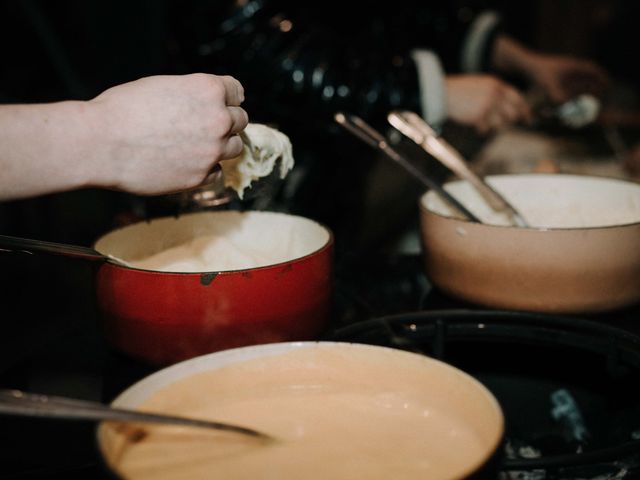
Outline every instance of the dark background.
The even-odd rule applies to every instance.
[[[191,72],[190,59],[193,53],[186,50],[177,33],[177,26],[201,4],[213,2],[155,0],[65,1],[0,0],[0,102],[46,102],[67,99],[89,99],[111,86],[147,75]],[[530,46],[544,50],[593,58],[609,70],[616,82],[635,89],[639,81],[635,29],[640,13],[640,3],[627,0],[547,0],[514,2],[504,1],[488,2],[504,13],[506,30]],[[353,143],[327,136],[322,138],[328,172],[297,205],[278,206],[316,218],[334,229],[341,252],[384,249],[398,232],[416,218],[415,199],[422,189],[399,172],[397,177],[368,177],[366,158],[354,163],[362,168],[332,190],[331,199],[326,195],[322,184],[341,181],[331,177],[331,163],[349,161],[348,154],[340,155]],[[120,223],[149,199],[139,199],[127,194],[98,190],[83,190],[0,204],[0,233],[89,246],[96,238]],[[52,312],[78,309],[82,304],[91,309],[89,281],[85,281],[90,265],[65,259],[2,254],[0,258],[0,299],[3,330],[35,320],[40,322]],[[407,188],[406,202],[390,208],[386,196],[391,188]],[[293,137],[294,151],[303,159],[306,152],[320,147],[299,142]],[[350,190],[352,182],[369,184],[356,192]],[[263,112],[251,120],[268,122]],[[247,91],[247,105],[258,103]],[[361,15],[366,20],[366,8]]]
[[[197,2],[158,0],[70,1],[0,0],[0,102],[13,103],[47,102],[68,99],[89,99],[111,86],[152,74],[189,73],[193,70],[174,30],[175,22]],[[55,389],[56,393],[93,396],[100,381],[90,373],[107,360],[93,301],[93,265],[89,262],[39,255],[0,253],[0,386],[46,391]],[[513,2],[505,1],[492,2],[505,13],[507,31],[531,46],[546,51],[591,57],[608,69],[616,81],[635,90],[639,83],[636,25],[640,17],[640,1],[542,0]],[[118,225],[147,200],[122,193],[96,190],[81,190],[0,204],[0,234],[85,245],[89,245],[99,236]],[[417,218],[414,200],[422,190],[399,173],[397,178],[372,178],[360,197],[352,198],[353,192],[345,190],[324,209],[317,206],[326,201],[321,186],[305,199],[307,204],[290,207],[300,213],[318,214],[336,233],[340,255],[354,255],[360,252],[384,250],[393,236]],[[20,420],[11,420],[0,433],[0,444],[8,448],[0,459],[0,473],[29,464],[29,450],[23,448],[29,434],[33,452],[43,455],[51,438],[39,435],[41,426],[24,429],[24,439],[2,437],[4,431],[20,431]],[[390,208],[385,194],[394,185],[407,189],[407,205]],[[70,444],[69,457],[77,456],[94,446]],[[360,211],[358,218],[343,218],[340,202],[350,214]],[[316,147],[297,143],[293,136],[294,152]],[[332,148],[344,148],[334,139],[327,139],[329,156]],[[88,426],[69,426],[67,432],[87,431]],[[36,474],[18,478],[50,478]],[[64,376],[66,388],[55,381]],[[42,455],[32,466],[46,462]],[[269,118],[251,118],[268,122]]]

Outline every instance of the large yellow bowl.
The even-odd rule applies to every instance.
[[[296,342],[245,347],[211,354],[182,362],[150,376],[128,389],[113,402],[114,406],[193,416],[242,425],[273,435],[276,440],[267,444],[233,433],[218,433],[186,427],[146,426],[102,424],[98,433],[99,446],[109,467],[120,477],[133,480],[214,479],[287,479],[291,478],[344,480],[360,478],[371,480],[461,479],[488,470],[503,436],[504,418],[498,402],[484,386],[467,374],[445,363],[425,356],[385,347],[334,342]]]

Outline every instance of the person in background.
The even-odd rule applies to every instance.
[[[243,143],[237,134],[247,126],[248,115],[240,106],[244,99],[243,86],[233,77],[202,74],[180,76],[159,76],[147,77],[111,88],[89,101],[68,101],[51,103],[0,105],[0,202],[82,188],[94,187],[124,191],[140,195],[155,195],[183,190],[202,184],[213,166],[219,161],[240,155]]]
[[[293,139],[296,169],[287,181],[282,200],[293,212],[319,219],[334,228],[342,239],[355,236],[376,186],[368,186],[373,153],[336,125],[332,117],[338,111],[356,114],[381,131],[390,129],[385,118],[391,109],[415,110],[438,131],[449,122],[468,127],[485,137],[499,129],[531,120],[532,111],[523,90],[535,86],[553,103],[560,103],[587,88],[594,93],[605,89],[607,75],[593,62],[564,56],[553,56],[532,50],[505,33],[501,16],[496,11],[473,8],[475,2],[441,2],[400,0],[392,3],[351,2],[348,8],[340,1],[303,3],[280,0],[249,0],[233,2],[200,1],[189,13],[176,16],[181,59],[201,70],[213,68],[241,78],[248,90],[247,106],[255,120],[274,123]],[[382,233],[393,231],[392,223],[414,217],[415,201],[407,189],[405,215],[401,214],[402,200],[396,202],[388,225],[382,215],[370,215]],[[581,78],[580,86],[569,78]],[[517,80],[522,88],[517,88],[511,80]]]
[[[387,128],[385,117],[390,109],[401,108],[416,111],[437,128],[450,121],[471,127],[483,135],[530,118],[532,112],[522,93],[501,75],[519,76],[544,89],[554,101],[571,94],[562,79],[570,71],[584,72],[599,84],[600,72],[593,64],[564,57],[552,57],[527,49],[502,32],[500,14],[475,7],[475,2],[441,2],[400,0],[392,5],[352,2],[348,7],[336,0],[314,3],[283,0],[202,0],[142,2],[50,2],[45,1],[5,2],[6,42],[16,37],[42,56],[42,62],[28,61],[8,48],[6,65],[19,67],[7,72],[15,79],[8,90],[32,92],[21,85],[35,84],[46,92],[57,81],[73,94],[62,98],[91,98],[107,87],[149,74],[201,72],[238,77],[249,93],[244,104],[255,122],[272,124],[292,138],[296,167],[269,208],[284,209],[324,221],[339,232],[352,233],[366,199],[361,190],[371,170],[370,155],[332,121],[337,109],[357,114],[380,129]],[[42,74],[35,66],[48,63],[55,74],[54,81],[38,82]],[[138,200],[116,196],[115,200],[138,204]],[[8,18],[27,20],[25,28]],[[34,70],[35,75],[19,75]]]
[[[303,5],[285,0],[248,0],[231,2],[199,2],[187,15],[175,16],[182,19],[182,55],[191,55],[190,62],[204,69],[215,67],[236,75],[252,88],[257,109],[285,119],[294,118],[302,107],[308,112],[311,124],[326,123],[336,110],[345,110],[363,117],[374,124],[381,124],[391,108],[403,108],[419,112],[430,123],[437,126],[448,120],[470,126],[483,133],[530,119],[530,109],[522,93],[502,78],[521,77],[529,86],[541,89],[552,103],[562,103],[578,93],[601,93],[607,82],[606,72],[592,62],[566,56],[544,54],[527,48],[503,31],[499,12],[473,7],[481,2],[441,2],[400,0],[392,5],[355,2],[348,10],[336,0]]]

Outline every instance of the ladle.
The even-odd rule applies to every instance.
[[[43,417],[70,420],[85,420],[127,422],[156,423],[187,426],[227,431],[246,435],[264,440],[274,439],[270,435],[248,428],[232,424],[197,419],[179,416],[143,412],[135,410],[112,407],[98,402],[89,401],[57,396],[51,396],[26,392],[18,390],[0,390],[0,414],[8,414],[35,417]]]
[[[98,261],[108,261],[123,266],[131,266],[128,262],[111,255],[105,255],[92,248],[88,247],[22,238],[10,236],[0,235],[0,250],[29,253],[30,254],[37,253],[49,253],[83,259]]]
[[[475,188],[494,211],[504,213],[513,225],[524,227],[530,226],[523,217],[504,197],[470,169],[467,163],[459,152],[441,137],[416,113],[408,111],[392,111],[388,116],[389,123],[417,144],[443,164],[459,177],[467,181]]]
[[[334,115],[334,120],[351,133],[372,147],[377,149],[404,168],[409,173],[426,187],[436,192],[443,200],[467,219],[474,222],[479,222],[479,219],[472,213],[454,197],[437,183],[417,168],[407,159],[391,147],[389,145],[384,136],[357,116],[339,112]]]

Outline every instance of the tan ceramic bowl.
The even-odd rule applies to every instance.
[[[98,443],[106,463],[118,478],[168,480],[179,478],[210,479],[246,478],[311,479],[416,479],[447,480],[467,478],[488,471],[494,467],[504,430],[504,418],[499,403],[486,387],[467,374],[447,364],[425,356],[379,346],[333,342],[295,342],[269,344],[232,349],[191,359],[161,370],[133,385],[114,400],[113,406],[186,415],[248,426],[273,435],[277,441],[266,444],[227,433],[217,434],[202,430],[148,425],[140,427],[103,423],[98,430]]]
[[[421,197],[421,231],[426,272],[429,279],[445,293],[480,305],[498,308],[561,313],[597,312],[618,309],[640,301],[640,183],[598,177],[552,174],[493,175],[486,179],[519,210],[533,228],[504,227],[467,182],[459,181],[448,183],[445,188],[484,221],[498,224],[479,224],[457,219],[447,206],[431,191]]]

